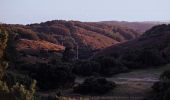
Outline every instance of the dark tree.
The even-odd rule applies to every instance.
[[[101,67],[100,72],[101,75],[106,76],[111,76],[118,73],[122,72],[126,72],[129,70],[126,68],[127,67],[123,65],[120,61],[115,59],[116,58],[108,57],[99,57],[99,58],[95,60],[95,61],[99,63]]]
[[[77,61],[74,65],[73,72],[78,75],[83,76],[90,76],[95,74],[96,73],[100,73],[101,68],[99,63],[94,61],[87,60],[83,60],[81,61]]]
[[[82,84],[80,84],[74,88],[74,92],[76,92],[82,94],[104,94],[114,89],[115,85],[116,86],[114,82],[107,81],[105,78],[99,78],[89,77],[91,78],[87,78]]]

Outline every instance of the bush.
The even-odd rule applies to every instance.
[[[169,77],[170,79],[169,75],[170,77],[170,71],[169,70],[165,71],[165,72],[161,74],[160,79],[162,79],[158,82],[154,83],[154,85],[152,87],[155,97],[154,96],[153,100],[169,100],[170,96],[169,97],[170,93],[170,82]]]
[[[99,57],[99,58],[95,60],[95,61],[99,63],[101,67],[100,74],[104,76],[111,76],[115,74],[123,72],[127,72],[128,70],[126,66],[125,66],[119,61],[113,58],[109,57]]]
[[[33,40],[38,40],[39,38],[35,32],[29,29],[25,29],[23,28],[17,27],[17,29],[16,33],[19,33],[20,37],[23,38]]]
[[[120,59],[123,64],[129,68],[133,69],[142,68],[146,68],[146,66],[158,66],[163,65],[167,63],[167,62],[166,58],[165,60],[161,52],[156,49],[147,48],[149,49],[143,48],[145,49],[137,50],[130,50],[126,52],[120,56]]]
[[[170,70],[168,70],[164,71],[160,76],[160,79],[164,81],[168,81],[169,80],[170,82]]]
[[[38,35],[40,39],[53,43],[57,44],[59,42],[55,39],[57,38],[54,38],[54,36],[44,33],[37,33],[37,35]]]
[[[9,85],[11,81],[9,81],[3,80],[6,70],[7,66],[8,68],[8,63],[4,61],[4,51],[7,45],[8,37],[8,33],[6,31],[2,31],[2,34],[0,29],[0,53],[1,51],[0,56],[0,99],[4,98],[2,99],[5,100],[9,100],[10,97],[10,99],[12,98],[14,100],[33,100],[35,91],[36,83],[36,82],[34,79],[31,83],[31,84],[27,90],[24,86],[24,85],[18,83],[17,82],[15,86],[15,83],[13,83],[14,85],[9,86]],[[9,82],[9,84],[5,84],[7,83]],[[11,77],[13,77],[12,75]],[[11,95],[8,95],[9,94]]]
[[[154,85],[152,87],[153,90],[158,93],[160,92],[164,92],[165,91],[169,88],[170,88],[170,81],[161,81],[154,83]]]
[[[83,61],[79,61],[74,64],[73,73],[74,73],[81,76],[90,76],[94,74],[95,73],[99,73],[100,71],[100,64],[94,61],[85,60]]]
[[[163,57],[168,61],[166,62],[170,62],[170,45],[162,51]]]
[[[19,74],[12,72],[6,72],[3,78],[3,79],[9,87],[11,87],[17,83],[19,83],[25,86],[26,90],[27,89],[29,88],[31,83],[32,83],[33,79],[32,80],[29,76],[21,75],[23,74]]]
[[[4,55],[4,52],[7,46],[8,39],[8,35],[9,35],[5,30],[1,30],[0,28],[0,59],[1,61]],[[1,62],[0,61],[0,63],[1,63]]]
[[[141,64],[153,66],[159,66],[167,63],[166,62],[166,61],[162,56],[158,50],[151,49],[151,50],[144,49],[144,51],[143,49],[137,59],[137,62],[138,60]]]
[[[16,86],[15,84],[11,89],[12,96],[13,94],[15,98],[14,100],[34,100],[34,96],[36,84],[36,83],[35,79],[30,86],[29,89],[26,89],[24,86],[24,85],[17,83],[16,82]]]
[[[163,100],[170,100],[170,89],[169,89],[165,92]]]
[[[31,77],[37,80],[37,84],[40,89],[45,90],[54,89],[63,88],[67,88],[72,87],[72,86],[74,83],[75,77],[72,72],[71,68],[69,64],[58,63],[57,65],[57,63],[53,65],[48,64],[44,63],[39,63],[35,64],[32,68],[30,68],[26,70],[30,72],[29,73],[30,77]]]
[[[113,88],[114,90],[115,84],[116,83],[108,81],[104,78],[98,78],[90,77],[92,78],[87,78],[83,83],[78,85],[79,86],[74,87],[74,92],[82,94],[104,94],[112,90]]]
[[[66,62],[70,62],[74,60],[75,60],[75,50],[72,48],[70,48],[66,47],[63,53],[63,56],[62,60]]]
[[[160,81],[155,83],[154,84],[152,87],[155,92],[163,92],[170,88],[170,79],[169,81],[170,77],[170,70],[167,70],[163,72],[160,76]]]
[[[137,60],[139,53],[139,51],[136,51],[128,50],[123,54],[121,55],[119,59],[120,59],[120,60],[125,66],[129,68],[134,69],[138,68],[142,66],[143,65],[138,62],[137,62],[136,58]]]

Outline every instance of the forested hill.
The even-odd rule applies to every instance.
[[[98,23],[91,23],[75,21],[69,21],[58,20],[54,21],[49,21],[44,23],[27,25],[27,27],[29,27],[34,31],[38,33],[45,33],[55,38],[56,39],[52,42],[56,41],[60,43],[62,41],[61,38],[70,38],[74,39],[74,41],[80,44],[81,43],[88,46],[92,49],[97,49],[104,48],[113,44],[114,44],[128,40],[135,38],[139,36],[139,33],[131,29],[114,25],[109,25]]]
[[[62,58],[62,54],[65,49],[65,48],[69,48],[69,53],[70,57],[75,56],[77,52],[78,53],[78,57],[81,58],[87,58],[94,54],[93,53],[102,49],[118,43],[127,41],[135,38],[140,36],[141,35],[137,32],[131,29],[114,25],[108,25],[100,23],[83,22],[75,21],[53,20],[55,21],[49,21],[37,24],[23,25],[15,24],[17,25],[11,24],[0,24],[0,28],[4,28],[8,31],[9,35],[9,39],[7,51],[7,55],[9,59],[11,59],[16,60],[16,56],[18,61],[19,60],[33,63],[37,61],[47,61],[51,59],[55,59]]]
[[[104,23],[110,25],[117,25],[127,27],[137,31],[141,33],[143,33],[151,28],[156,25],[165,24],[169,23],[168,22],[150,21],[137,22],[133,22],[121,21],[103,21],[99,23]]]
[[[141,36],[138,38],[131,40],[127,42],[114,45],[103,50],[95,55],[94,58],[95,59],[102,56],[107,57],[112,57],[118,59],[127,66],[131,68],[137,68],[151,66],[159,66],[164,64],[169,63],[170,59],[170,25],[166,25],[164,24],[162,25],[154,26],[154,27],[147,31]]]

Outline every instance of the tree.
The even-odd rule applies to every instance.
[[[96,73],[99,73],[100,71],[100,64],[94,61],[86,60],[79,60],[81,61],[77,61],[74,65],[73,72],[78,75],[83,76],[88,76],[92,75]]]
[[[170,81],[170,70],[167,70],[165,71],[161,74],[160,79],[164,81]]]
[[[63,53],[63,61],[64,61],[68,62],[73,60],[75,57],[75,53],[74,49],[67,47],[66,47]]]
[[[11,93],[14,95],[15,99],[16,100],[33,100],[34,98],[35,89],[36,85],[36,81],[34,80],[30,86],[30,88],[28,89],[24,88],[26,87],[21,84],[17,83],[16,82],[16,86],[15,84],[11,89]]]
[[[153,66],[159,66],[165,64],[166,64],[166,62],[164,58],[162,56],[158,50],[154,49],[145,49],[141,50],[141,52],[138,56],[137,61],[141,63],[141,64]]]
[[[44,63],[40,63],[40,62],[33,65],[28,66],[28,69],[25,70],[29,73],[29,76],[37,80],[37,85],[40,89],[45,91],[51,89],[59,89],[68,88],[72,87],[74,83],[75,77],[72,72],[70,65],[65,63],[66,64],[62,63],[52,63],[54,64],[48,63],[50,64]]]
[[[104,78],[100,77],[96,78],[95,77],[91,77],[86,79],[85,80],[82,84],[77,85],[74,89],[74,93],[75,92],[83,94],[104,94],[112,90],[116,86],[114,82],[108,81]]]
[[[6,48],[8,39],[8,33],[4,30],[0,30],[0,59],[2,60],[5,48]]]
[[[4,62],[4,50],[6,49],[7,45],[8,37],[8,33],[4,30],[0,30],[0,93],[8,94],[12,94],[9,96],[13,96],[10,98],[13,98],[13,100],[31,100],[35,99],[33,97],[35,96],[33,96],[35,92],[36,81],[33,81],[31,85],[30,84],[30,89],[26,89],[22,84],[16,83],[16,85],[13,85],[12,88],[6,84],[5,80],[3,80],[4,75],[6,71],[7,66],[8,68],[8,64],[5,60]],[[4,95],[4,100],[7,96],[8,99],[9,95]]]
[[[3,77],[8,64],[6,64],[8,63],[4,61],[4,56],[3,58],[4,54],[4,51],[7,45],[8,37],[8,35],[6,31],[4,30],[0,30],[0,80],[2,84],[2,85],[5,84],[3,85],[7,84],[2,82],[3,81],[1,81]]]
[[[118,60],[114,58],[110,57],[100,57],[97,59],[94,60],[99,63],[101,66],[100,74],[104,76],[111,76],[118,73],[123,72],[125,72],[129,70],[125,67],[127,66],[125,66]]]
[[[170,88],[165,92],[164,97],[164,99],[162,100],[170,100]]]
[[[160,77],[160,81],[159,81],[155,83],[154,83],[152,87],[154,95],[153,93],[154,96],[155,94],[155,97],[151,99],[154,100],[169,100],[170,98],[170,79],[169,81],[170,77],[170,70],[166,70],[166,71],[162,73]]]

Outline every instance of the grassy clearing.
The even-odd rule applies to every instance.
[[[105,96],[119,97],[119,96],[128,98],[135,97],[139,98],[143,97],[151,91],[151,87],[153,84],[155,82],[159,80],[159,77],[162,72],[168,69],[170,69],[170,64],[156,68],[141,69],[135,70],[134,70],[128,73],[123,73],[112,76],[114,77],[107,78],[107,80],[116,82],[117,83],[117,87],[112,91],[111,92],[104,95]],[[80,78],[80,77],[76,79],[76,82],[80,83],[83,82],[84,78]],[[125,99],[123,100],[127,100],[129,99]]]
[[[168,65],[156,68],[152,68],[144,69],[134,70],[128,73],[124,73],[118,74],[110,78],[107,79],[112,81],[116,80],[114,81],[121,81],[119,82],[124,81],[143,81],[147,82],[151,81],[151,82],[155,80],[158,80],[161,73],[166,70],[169,69],[170,69],[170,64],[168,64]]]
[[[117,84],[116,88],[110,92],[106,94],[97,96],[82,95],[73,93],[73,91],[72,89],[66,90],[63,91],[63,96],[65,96],[67,97],[63,99],[66,100],[140,100],[144,97],[151,91],[151,87],[155,81],[158,81],[159,79],[160,74],[164,71],[168,69],[170,69],[170,64],[168,64],[168,65],[156,68],[152,68],[144,69],[134,70],[128,73],[124,73],[118,74],[112,77],[106,79],[108,80],[116,82]],[[76,80],[77,83],[79,83],[83,82],[85,78],[79,77]],[[55,93],[55,91],[49,93]],[[48,93],[50,92],[46,93],[44,94],[50,94]]]

